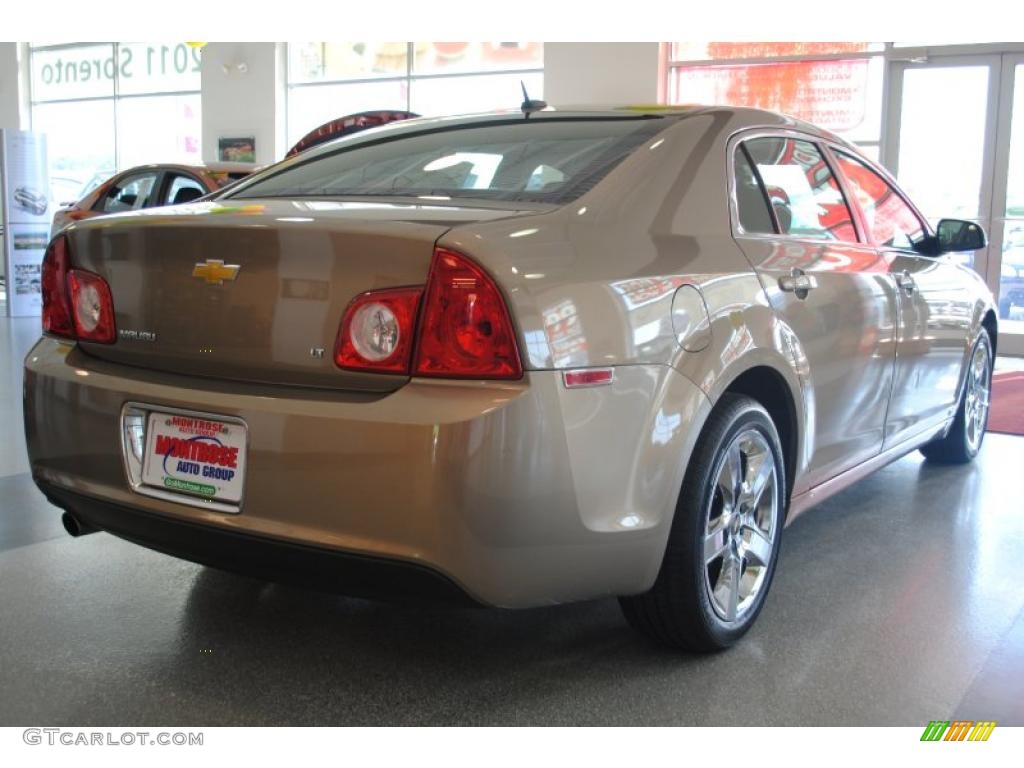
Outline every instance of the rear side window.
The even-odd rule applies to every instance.
[[[100,210],[111,213],[135,210],[151,205],[150,199],[153,195],[157,174],[153,172],[128,177],[112,185],[107,191],[99,206]]]
[[[806,238],[851,242],[858,242],[850,211],[842,195],[839,185],[816,145],[806,141],[782,137],[765,137],[748,140],[743,144],[753,160],[763,183],[781,234]]]
[[[884,246],[902,249],[911,249],[927,235],[924,225],[913,210],[884,178],[859,160],[842,152],[835,151],[840,172],[849,183],[851,194],[856,197],[864,214],[866,226],[874,243]]]
[[[442,130],[405,131],[392,137],[370,140],[364,134],[336,144],[337,149],[246,184],[232,198],[278,197],[395,196],[462,199],[466,198],[563,203],[582,195],[647,139],[668,127],[671,117],[645,117],[569,119],[548,118],[518,119],[511,123],[479,124]]]
[[[736,148],[735,161],[736,201],[739,224],[742,232],[748,234],[774,234],[775,230],[764,192],[744,149],[740,146]]]
[[[167,190],[162,204],[176,205],[189,202],[205,195],[207,191],[198,180],[188,176],[176,174],[167,186]]]

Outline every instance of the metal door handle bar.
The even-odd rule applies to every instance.
[[[795,293],[798,299],[804,299],[807,295],[817,284],[814,278],[805,274],[801,269],[794,268],[791,274],[786,276],[780,277],[778,281],[779,286],[782,291]]]

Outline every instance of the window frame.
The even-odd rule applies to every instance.
[[[830,145],[842,146],[825,137],[795,129],[785,128],[762,127],[743,130],[731,136],[726,145],[726,155],[731,234],[735,238],[782,240],[789,242],[802,242],[820,245],[872,245],[866,235],[862,213],[856,201],[851,199],[845,178],[838,172]],[[769,213],[775,230],[773,234],[746,233],[740,225],[735,162],[735,152],[743,146],[745,142],[758,138],[789,139],[806,142],[815,146],[836,182],[842,199],[848,210],[856,237],[855,241],[829,239],[781,233],[776,215],[767,197],[767,191],[756,164],[749,152],[744,149],[753,168],[769,209]]]

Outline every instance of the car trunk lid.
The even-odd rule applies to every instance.
[[[436,240],[454,225],[515,215],[516,211],[481,208],[446,208],[388,203],[274,200],[224,204],[204,203],[124,216],[106,217],[69,230],[72,264],[104,276],[111,287],[119,336],[113,345],[81,343],[87,353],[107,360],[172,373],[267,383],[387,392],[404,385],[408,376],[342,371],[333,362],[334,343],[345,307],[357,294],[374,289],[425,285]]]

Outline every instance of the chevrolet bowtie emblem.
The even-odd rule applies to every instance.
[[[202,278],[209,284],[222,284],[226,280],[231,281],[235,280],[240,269],[240,265],[225,264],[222,260],[207,259],[205,263],[196,263],[191,276]]]

